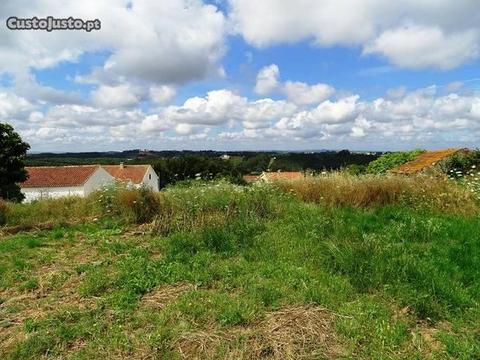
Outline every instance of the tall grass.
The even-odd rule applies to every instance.
[[[35,226],[41,224],[52,223],[59,224],[80,221],[96,215],[92,210],[91,202],[87,199],[78,197],[65,197],[54,199],[44,199],[28,203],[14,203],[4,202],[2,206],[4,210],[0,210],[4,215],[4,225],[10,226],[29,227]]]
[[[381,176],[375,175],[355,176],[339,173],[333,173],[322,176],[292,181],[278,182],[273,186],[266,184],[258,184],[246,187],[223,182],[214,182],[197,184],[189,187],[177,186],[170,187],[159,193],[154,193],[147,189],[133,189],[117,186],[98,191],[85,198],[76,197],[53,199],[45,199],[26,204],[0,203],[0,224],[22,228],[34,227],[38,225],[70,223],[103,219],[123,224],[136,224],[153,223],[154,232],[164,235],[181,230],[192,230],[212,225],[221,225],[238,218],[249,219],[264,218],[283,212],[282,207],[289,205],[286,197],[293,195],[303,201],[316,203],[329,207],[349,207],[366,208],[392,205],[405,206],[419,210],[429,210],[466,215],[474,215],[479,213],[478,199],[470,189],[446,178],[430,177],[425,176],[407,177],[395,175]]]
[[[98,220],[106,220],[126,224],[138,224],[153,223],[154,232],[161,234],[168,234],[175,231],[201,228],[207,225],[220,225],[236,218],[265,218],[274,212],[276,208],[282,206],[282,201],[275,200],[283,194],[268,186],[245,187],[222,182],[200,184],[190,187],[177,186],[168,188],[160,193],[155,193],[145,188],[135,189],[119,186],[108,187],[94,193],[87,198],[71,197],[52,199],[44,199],[24,204],[2,203],[0,209],[0,222],[3,218],[4,225],[18,227],[23,229],[40,225],[56,224]]]
[[[294,195],[304,201],[317,203],[332,207],[351,206],[361,208],[378,207],[390,205],[406,206],[421,210],[430,210],[467,215],[474,215],[479,213],[479,205],[473,193],[446,178],[421,176],[409,177],[395,175],[381,176],[374,175],[354,176],[341,173],[333,173],[323,176],[313,177],[299,180],[279,182],[275,185],[283,191]]]
[[[246,187],[221,182],[214,184],[204,184],[190,188],[172,187],[161,193],[161,209],[155,220],[155,232],[163,235],[182,230],[191,230],[208,226],[222,225],[235,219],[253,219],[264,218],[279,212],[282,203],[281,199],[282,195],[269,186]]]

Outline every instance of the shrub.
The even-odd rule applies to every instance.
[[[464,152],[462,151],[458,152],[444,160],[441,164],[441,170],[450,177],[458,178],[462,177],[464,173],[468,172],[480,166],[480,150],[476,150],[472,151]]]
[[[7,203],[0,199],[0,226],[5,225],[7,221],[7,216],[8,208]]]
[[[403,164],[416,158],[417,156],[426,150],[417,149],[416,150],[404,152],[393,152],[387,153],[383,155],[377,159],[369,163],[366,172],[370,174],[379,174],[384,173],[388,170],[392,168]]]
[[[96,201],[99,206],[100,213],[105,217],[111,217],[129,223],[142,224],[150,222],[159,214],[160,204],[159,198],[154,192],[147,188],[143,187],[139,189],[130,188],[121,184],[116,185],[104,188],[103,190],[96,192],[90,196],[91,200]]]

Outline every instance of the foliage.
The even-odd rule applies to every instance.
[[[315,172],[337,170],[345,167],[349,165],[365,166],[374,160],[378,158],[377,154],[356,153],[345,150],[336,152],[334,151],[327,151],[315,153],[293,153],[283,154],[276,156],[274,161],[270,165],[270,170],[275,171],[279,170],[284,171],[299,171],[310,170]]]
[[[21,201],[24,197],[20,190],[20,188],[17,184],[27,179],[27,173],[24,167],[24,162],[27,150],[31,147],[27,143],[23,142],[20,136],[14,130],[12,126],[4,123],[0,123],[0,198],[1,198],[13,201]]]
[[[348,165],[342,170],[346,173],[350,175],[358,175],[365,174],[367,167],[367,165],[349,164],[351,165]]]
[[[103,217],[115,219],[125,223],[142,224],[150,222],[157,216],[160,210],[160,205],[159,198],[156,193],[145,187],[137,189],[126,186],[122,184],[115,184],[115,185],[107,187],[91,195],[89,200],[98,202],[100,213]]]
[[[457,174],[460,175],[464,172],[469,172],[472,168],[480,167],[480,150],[478,149],[471,151],[460,151],[451,156],[444,160],[441,164],[441,170],[446,174],[451,177],[455,177]]]
[[[8,207],[6,202],[0,199],[0,226],[5,225],[7,221]]]
[[[377,159],[369,163],[366,172],[370,174],[379,174],[384,173],[388,170],[395,167],[403,164],[416,158],[420,154],[425,151],[417,148],[416,150],[401,152],[390,152],[383,155]]]
[[[179,181],[190,180],[194,179],[209,180],[221,178],[227,176],[233,178],[241,178],[241,173],[234,164],[233,161],[199,156],[187,155],[189,156],[168,158],[157,160],[152,164],[160,179],[160,187],[164,187],[168,184],[173,184]]]
[[[468,168],[463,170],[458,170],[455,168],[449,170],[448,175],[449,179],[453,180],[462,185],[467,189],[480,201],[480,167],[477,167],[477,165],[472,165]]]

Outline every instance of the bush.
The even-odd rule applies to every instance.
[[[476,168],[480,167],[480,150],[473,150],[475,151],[464,152],[462,151],[458,152],[444,160],[440,165],[442,171],[450,177],[458,178],[462,177],[464,173]]]
[[[6,203],[2,200],[0,198],[0,226],[5,225],[7,222],[7,217],[8,207]]]
[[[160,198],[151,190],[144,187],[137,189],[127,187],[120,184],[104,188],[103,190],[93,193],[89,198],[96,201],[99,206],[99,210],[102,216],[116,218],[127,223],[142,224],[150,222],[159,214],[160,206]]]
[[[416,150],[405,152],[395,152],[387,153],[383,155],[377,159],[371,162],[368,166],[366,172],[370,174],[379,174],[384,173],[388,170],[392,168],[403,164],[416,158],[417,156],[426,150],[417,149]]]

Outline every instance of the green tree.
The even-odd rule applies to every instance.
[[[24,197],[20,190],[18,183],[25,181],[28,177],[24,163],[27,151],[30,147],[28,143],[23,142],[19,134],[14,131],[13,127],[7,124],[0,123],[0,198],[1,198],[13,201],[21,201]]]

